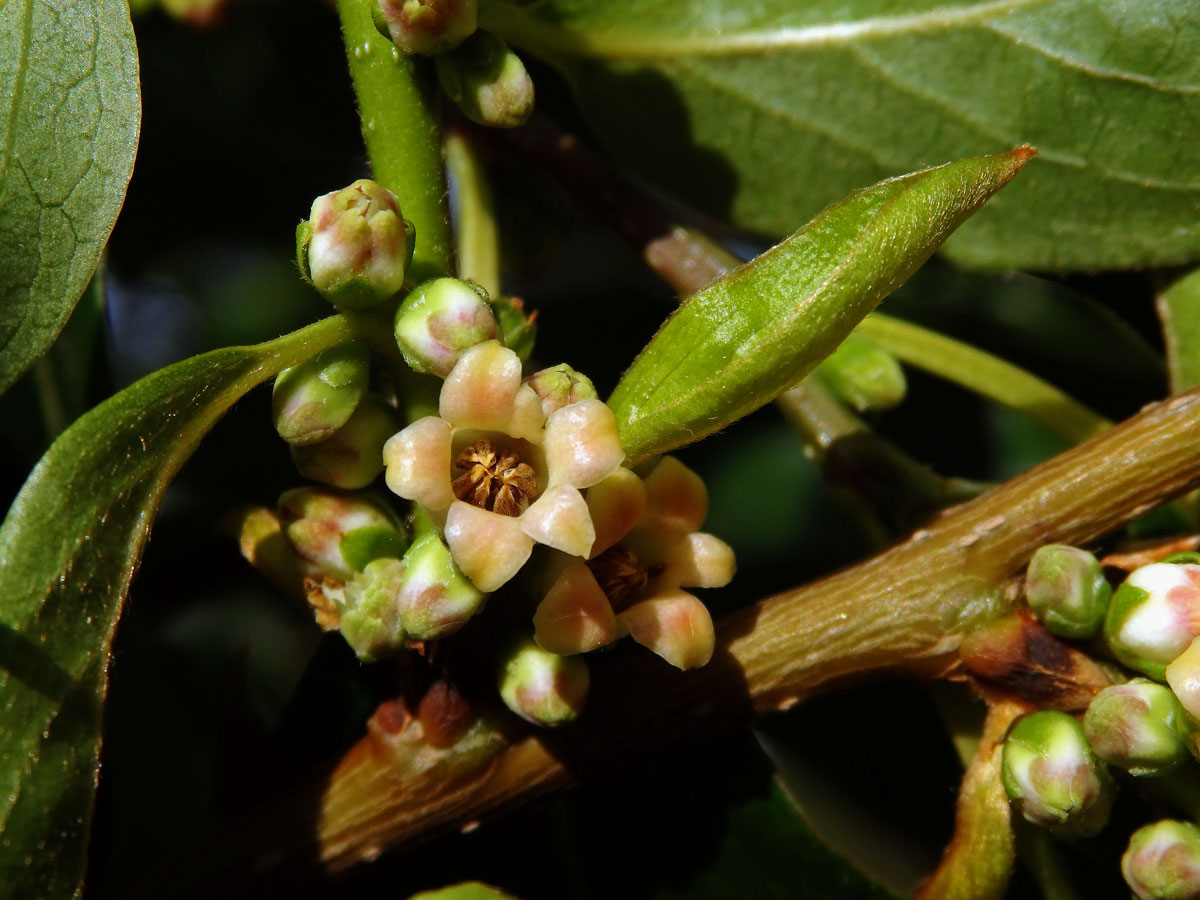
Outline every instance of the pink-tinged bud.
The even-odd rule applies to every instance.
[[[1084,730],[1089,744],[1100,759],[1125,769],[1135,776],[1160,776],[1172,771],[1188,758],[1187,727],[1180,703],[1167,687],[1144,679],[1136,679],[1125,684],[1115,685],[1099,692],[1089,705],[1084,720]]]
[[[529,119],[534,104],[534,86],[520,58],[498,37],[482,31],[476,33],[457,50],[437,57],[436,62],[439,81],[445,93],[470,120],[486,126],[509,128],[520,126]]]
[[[549,726],[561,725],[578,717],[583,710],[589,686],[589,676],[586,663],[578,657],[564,657],[542,650],[529,638],[516,644],[503,660],[500,675],[500,694],[507,707],[521,717],[535,724]]]
[[[375,0],[372,6],[372,16],[378,30],[392,41],[398,49],[407,54],[435,55],[453,49],[475,32],[477,25],[477,0]]]
[[[485,597],[459,569],[438,534],[432,529],[414,543],[405,556],[406,571],[401,586],[399,599],[404,626],[411,640],[423,641],[443,638],[457,631],[482,608]]]
[[[408,295],[397,310],[394,327],[396,341],[407,363],[417,372],[446,377],[466,350],[482,342],[500,338],[500,330],[484,290],[472,283],[453,278],[443,277],[423,283]]]
[[[303,575],[316,577],[333,576],[343,580],[362,570],[374,558],[400,556],[406,545],[406,537],[388,511],[367,497],[326,488],[304,487],[287,491],[280,496],[278,503],[279,518],[288,541],[298,557]]]
[[[1070,838],[1095,835],[1108,820],[1113,794],[1110,779],[1088,744],[1081,724],[1068,714],[1053,710],[1044,710],[1021,717],[1004,742],[1002,756],[1002,782],[1008,797],[1028,821]]]
[[[1200,896],[1200,827],[1190,822],[1164,820],[1143,827],[1134,833],[1121,861],[1122,875],[1138,900],[1198,900]]]
[[[1112,592],[1095,556],[1085,550],[1065,545],[1054,544],[1040,547],[1029,563],[1025,583],[1026,600],[1037,617],[1051,633],[1068,638],[1080,639],[1094,636],[1102,624]]]
[[[317,198],[313,204],[309,220],[297,228],[297,254],[301,271],[327,300],[337,306],[352,309],[367,309],[380,305],[402,289],[413,246],[411,227],[403,218],[395,195],[372,180],[360,179],[348,187]]]
[[[543,410],[547,416],[568,405],[587,399],[597,399],[598,395],[591,380],[568,365],[564,363],[540,371],[528,377],[526,382],[533,390],[541,402]]]
[[[1109,646],[1122,663],[1160,682],[1164,680],[1166,666],[1179,656],[1200,633],[1200,565],[1186,564],[1156,563],[1135,569],[1113,595],[1104,624],[1104,633]]]
[[[369,381],[369,354],[366,346],[356,340],[330,349],[299,365],[285,370],[276,378],[272,396],[272,419],[277,431],[284,440],[293,445],[312,444],[329,438],[348,421],[364,395]]]
[[[1174,695],[1193,718],[1200,719],[1200,637],[1193,640],[1189,646],[1166,667],[1165,674],[1166,680]]]
[[[278,586],[293,594],[303,595],[302,562],[284,533],[283,523],[274,511],[259,506],[238,511],[227,520],[237,537],[242,556],[260,572]]]
[[[402,648],[407,639],[400,612],[399,598],[405,569],[404,563],[397,559],[380,559],[370,562],[363,572],[357,574],[345,586],[341,603],[339,629],[346,640],[363,661],[372,661]]]
[[[383,445],[397,430],[397,416],[393,409],[374,396],[367,394],[344,426],[328,439],[315,444],[291,447],[292,459],[298,471],[307,478],[342,489],[356,489],[366,487],[383,471]]]

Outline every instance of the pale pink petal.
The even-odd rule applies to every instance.
[[[588,507],[579,491],[567,485],[557,485],[549,488],[520,517],[521,526],[527,535],[538,542],[574,556],[587,557],[595,539],[595,533]]]
[[[495,341],[486,341],[467,350],[445,379],[440,396],[440,416],[455,427],[486,430],[504,430],[512,418],[516,396],[521,385],[521,363],[516,354]]]
[[[532,388],[527,385],[522,385],[515,398],[512,416],[509,424],[502,430],[512,437],[522,439],[534,444],[539,444],[543,441],[546,417],[540,400]]]
[[[1166,680],[1172,691],[1189,714],[1194,718],[1200,716],[1200,638],[1197,638],[1171,663],[1166,667],[1165,674]]]
[[[612,642],[617,637],[617,620],[610,603],[588,567],[582,562],[576,562],[565,570],[547,593],[534,615],[535,640],[542,649],[561,655],[569,655],[587,652]]]
[[[711,658],[715,644],[715,635],[711,618],[706,608],[697,598],[683,591],[675,591],[642,601],[619,614],[619,619],[628,629],[633,639],[654,652],[677,668],[684,670],[704,665]]]
[[[591,553],[595,556],[610,548],[628,534],[630,530],[643,517],[647,506],[646,491],[642,480],[629,469],[621,467],[599,483],[588,489],[586,499],[596,534]]]
[[[585,488],[596,484],[616,470],[625,456],[620,444],[616,418],[610,409],[598,399],[587,399],[564,407],[553,413],[547,420],[544,445],[551,484],[568,484],[578,488]]]
[[[452,428],[445,420],[432,416],[419,419],[406,427],[387,441],[383,449],[383,457],[386,468],[385,480],[389,489],[403,498],[416,501],[431,511],[445,509],[454,501],[450,477]]]
[[[649,512],[648,518],[658,527],[682,534],[695,531],[701,526],[707,513],[707,491],[701,478],[674,457],[667,456],[660,461],[645,479],[648,498]]]
[[[519,518],[500,515],[456,500],[450,507],[446,517],[445,532],[446,542],[457,565],[480,590],[486,592],[494,591],[511,579],[530,557],[534,541],[522,531]]]
[[[674,583],[679,586],[708,588],[725,586],[731,581],[736,568],[733,550],[729,545],[712,535],[705,533],[694,532],[685,536],[678,544],[672,554],[671,566]]]

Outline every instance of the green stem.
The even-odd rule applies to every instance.
[[[855,329],[855,334],[872,341],[902,361],[949,380],[1024,414],[1072,443],[1079,443],[1110,428],[1112,423],[1088,409],[1063,392],[1024,370],[976,348],[913,324],[880,314],[872,314]]]
[[[437,115],[433,73],[426,60],[405,57],[374,28],[368,0],[337,0],[351,77],[358,102],[364,137],[374,179],[397,195],[406,220],[414,224],[416,235],[412,267],[413,279],[419,281],[454,271],[445,186],[440,129]]]
[[[459,276],[481,285],[490,295],[495,296],[500,293],[499,242],[492,195],[482,166],[469,137],[459,131],[447,135],[445,146],[446,161],[455,189],[455,235],[459,258]]]
[[[1020,821],[1017,826],[1017,851],[1021,861],[1037,883],[1044,900],[1079,900],[1079,895],[1072,883],[1059,851],[1052,837],[1041,828]]]

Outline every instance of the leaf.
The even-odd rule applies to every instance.
[[[1156,302],[1159,317],[1162,327],[1170,378],[1171,394],[1181,393],[1200,384],[1200,269],[1179,278],[1158,294]]]
[[[136,47],[127,4],[110,0],[7,0],[0,7],[0,127],[0,392],[8,388],[54,341],[91,278],[120,209],[132,171],[140,123],[139,75]]]
[[[110,644],[121,607],[166,485],[219,417],[245,392],[280,371],[350,337],[346,323],[337,316],[266,344],[212,351],[156,372],[98,406],[64,432],[34,469],[0,528],[0,708],[4,709],[5,739],[0,745],[0,873],[12,896],[69,897],[77,894],[82,875],[97,772],[100,726]]]
[[[709,213],[757,231],[783,235],[851,189],[884,176],[1028,143],[1042,151],[1026,179],[947,245],[947,252],[963,262],[994,267],[1093,269],[1180,262],[1200,257],[1200,148],[1190,127],[1200,109],[1200,36],[1193,4],[1162,0],[767,0],[751,4],[707,0],[547,0],[520,7],[495,2],[482,4],[481,22],[509,41],[548,60],[564,72],[597,133],[617,156],[645,178]]]
[[[692,295],[666,323],[621,379],[609,402],[617,416],[627,456],[634,461],[684,445],[716,431],[766,403],[809,372],[842,341],[867,313],[920,266],[952,231],[1020,170],[1035,151],[1024,148],[992,157],[976,158],[890,180],[857,192],[827,210],[787,240]]]

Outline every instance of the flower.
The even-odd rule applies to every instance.
[[[612,475],[623,459],[615,416],[603,402],[591,398],[564,407],[547,416],[535,391],[521,381],[521,359],[496,341],[486,341],[466,351],[445,379],[439,398],[440,416],[428,416],[411,423],[387,442],[383,453],[388,487],[399,496],[419,503],[444,525],[445,539],[456,563],[482,592],[494,591],[513,577],[529,557],[536,541],[573,556],[588,557],[596,537],[591,513],[581,491]]]
[[[673,457],[664,457],[644,479],[622,467],[589,490],[587,500],[597,532],[590,559],[564,562],[534,616],[535,640],[544,649],[562,655],[588,652],[627,634],[681,670],[703,665],[711,658],[715,640],[711,617],[701,601],[681,587],[722,587],[732,579],[735,566],[732,548],[712,535],[698,532],[707,512],[707,494],[700,477]]]

